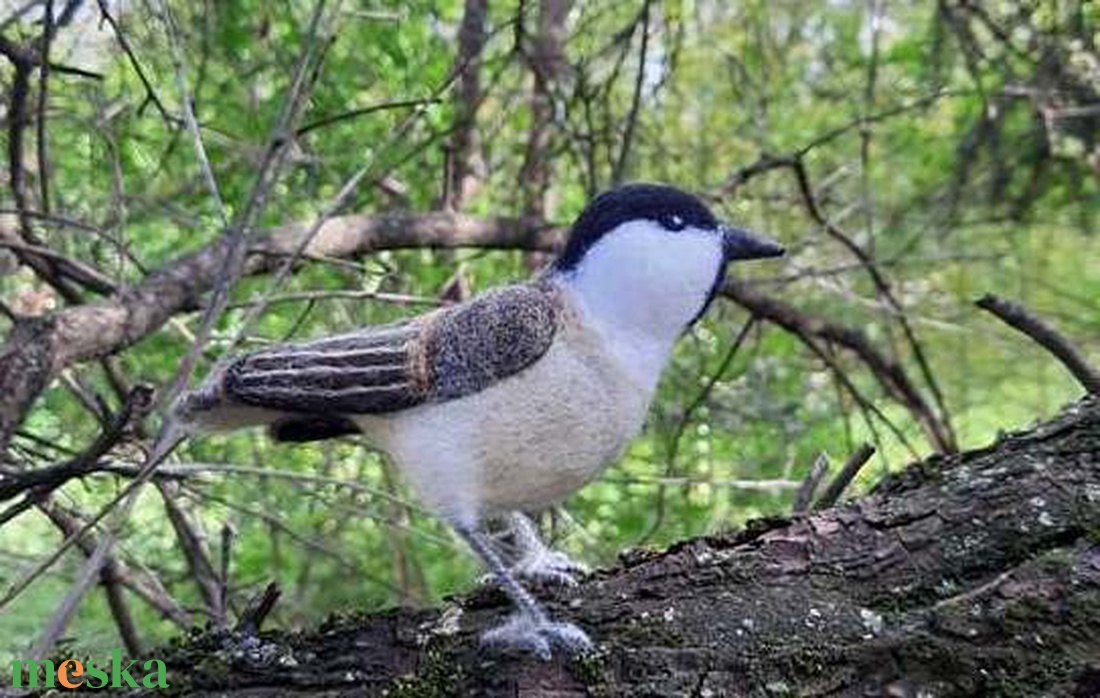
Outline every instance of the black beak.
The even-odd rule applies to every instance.
[[[726,262],[778,257],[785,254],[785,248],[775,241],[767,237],[729,226],[721,225],[720,230],[723,236],[723,247]]]

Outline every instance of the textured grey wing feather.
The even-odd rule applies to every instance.
[[[407,321],[305,343],[283,345],[238,358],[226,370],[224,386],[226,397],[249,405],[302,414],[377,414],[397,411],[426,403],[452,399],[477,392],[533,363],[548,349],[558,325],[559,301],[555,288],[532,284],[491,291],[468,302]]]
[[[452,399],[477,392],[503,378],[518,372],[543,355],[549,347],[557,329],[560,301],[552,287],[537,285],[511,287],[488,293],[454,311],[440,315],[432,331],[426,334],[425,348],[431,375],[431,395],[434,400]]]
[[[264,350],[239,358],[228,367],[225,378],[225,392],[235,400],[254,406],[306,414],[383,412],[415,405],[420,401],[419,391],[411,384],[409,373],[410,349],[420,330],[410,321],[300,344],[290,344]]]

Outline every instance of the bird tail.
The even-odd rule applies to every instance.
[[[179,396],[172,407],[171,413],[178,423],[189,430],[207,431],[204,427],[212,413],[216,412],[221,401],[209,388],[206,384],[197,389],[186,391]]]
[[[224,367],[217,367],[199,388],[182,393],[175,402],[172,409],[172,415],[180,426],[189,433],[230,431],[241,428],[271,424],[279,415],[271,411],[239,403],[226,395],[224,387]]]
[[[243,404],[227,395],[224,385],[224,367],[217,367],[202,385],[195,389],[181,394],[173,406],[172,415],[178,425],[187,433],[220,432],[255,426],[267,426],[271,437],[276,441],[298,443],[322,440],[360,433],[360,428],[350,419],[341,415],[290,414]]]

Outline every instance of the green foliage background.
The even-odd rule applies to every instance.
[[[988,290],[1025,302],[1100,362],[1100,172],[1094,134],[1044,126],[1033,101],[995,96],[1038,79],[1039,53],[1050,46],[1100,94],[1096,41],[1100,11],[1094,3],[983,3],[995,19],[1027,19],[1008,51],[990,34],[974,38],[987,52],[975,58],[951,31],[938,2],[888,3],[874,40],[874,3],[841,0],[712,2],[653,2],[637,127],[627,163],[628,179],[667,181],[703,193],[718,193],[735,171],[766,154],[788,154],[837,129],[847,129],[809,152],[805,160],[826,214],[880,261],[925,345],[963,447],[975,447],[1056,409],[1082,391],[1046,353],[974,308],[971,301]],[[543,518],[564,547],[595,566],[611,564],[620,550],[741,526],[747,518],[788,512],[793,492],[787,486],[747,487],[743,481],[800,479],[821,451],[840,461],[872,433],[831,371],[792,334],[759,323],[685,425],[680,422],[724,360],[748,314],[721,300],[677,350],[644,435],[605,477],[567,501],[563,513]],[[366,444],[353,440],[298,447],[274,446],[258,431],[189,440],[174,462],[272,469],[269,475],[213,469],[192,483],[183,503],[200,523],[215,561],[223,524],[233,526],[231,605],[238,609],[269,580],[286,590],[271,623],[288,627],[317,623],[327,613],[431,603],[474,584],[476,567],[444,527],[427,517]],[[386,109],[319,128],[300,137],[261,224],[310,220],[364,161],[377,163],[348,210],[437,209],[455,110],[446,83],[454,62],[462,2],[346,3],[305,113],[306,124],[356,108],[438,95],[404,136],[394,135],[409,109]],[[186,132],[159,116],[128,59],[109,35],[71,59],[96,64],[102,81],[52,78],[48,128],[55,212],[106,231],[105,237],[55,223],[41,227],[51,244],[126,281],[217,238],[221,229]],[[230,213],[244,204],[271,126],[279,115],[312,6],[305,2],[172,2],[208,152]],[[607,187],[632,105],[641,34],[623,32],[638,18],[641,4],[583,1],[570,14],[566,57],[577,66],[555,125],[551,218],[566,225],[596,188]],[[781,239],[793,253],[784,261],[734,271],[809,314],[860,329],[884,352],[916,371],[894,320],[858,262],[809,219],[788,171],[761,174],[715,204],[723,216]],[[531,72],[515,52],[517,5],[492,2],[482,76],[486,97],[477,114],[482,176],[468,213],[517,215],[523,198],[519,174],[530,123]],[[349,264],[310,263],[279,292],[356,288],[435,299],[457,269],[476,290],[526,277],[531,269],[520,252],[386,252]],[[122,558],[156,572],[172,595],[191,608],[202,606],[158,494],[147,488],[119,543]],[[250,342],[312,336],[407,315],[421,306],[332,298],[272,305]],[[99,426],[61,380],[38,402],[24,429],[54,446],[21,441],[27,461],[42,466],[88,446]],[[71,553],[0,616],[0,660],[24,653],[71,584],[84,559]],[[199,320],[192,312],[116,357],[131,381],[169,382]],[[179,100],[163,27],[136,1],[123,10],[124,30],[161,101],[177,115]],[[30,512],[0,530],[0,582],[11,583],[61,540],[47,519]],[[84,649],[119,645],[103,594],[91,593],[66,634]],[[837,348],[836,359],[923,455],[931,449],[909,414],[885,396],[864,366]],[[126,482],[111,474],[70,482],[61,499],[94,512]],[[881,449],[856,486],[860,488],[912,457],[881,425]],[[132,602],[143,640],[161,642],[179,631],[136,599]],[[42,289],[23,269],[0,279],[0,294],[10,302]],[[244,307],[223,317],[200,374],[241,326]],[[91,391],[115,401],[102,370],[90,364],[71,373]],[[337,484],[289,479],[295,473],[351,480],[397,496],[396,502]],[[270,277],[241,282],[233,297],[242,303],[270,288]],[[95,31],[98,13],[90,8],[69,32]],[[382,178],[400,183],[403,201],[383,192]],[[591,93],[586,107],[575,96],[582,77]],[[36,28],[24,22],[5,31],[31,37]],[[858,129],[856,119],[895,111]],[[136,452],[120,450],[119,462],[137,462]]]

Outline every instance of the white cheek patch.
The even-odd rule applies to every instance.
[[[651,221],[634,221],[620,226],[600,239],[565,278],[566,283],[611,343],[631,355],[630,362],[639,364],[635,372],[655,381],[654,373],[659,373],[674,342],[705,305],[724,262],[720,232],[689,227],[681,231],[670,231]]]
[[[635,307],[656,307],[677,317],[667,318],[671,323],[680,327],[691,319],[705,301],[723,262],[721,233],[690,227],[678,232],[669,231],[654,222],[636,221],[622,225],[606,235],[590,249],[577,268],[576,278],[588,291],[586,300],[621,306],[621,310],[629,313]]]

